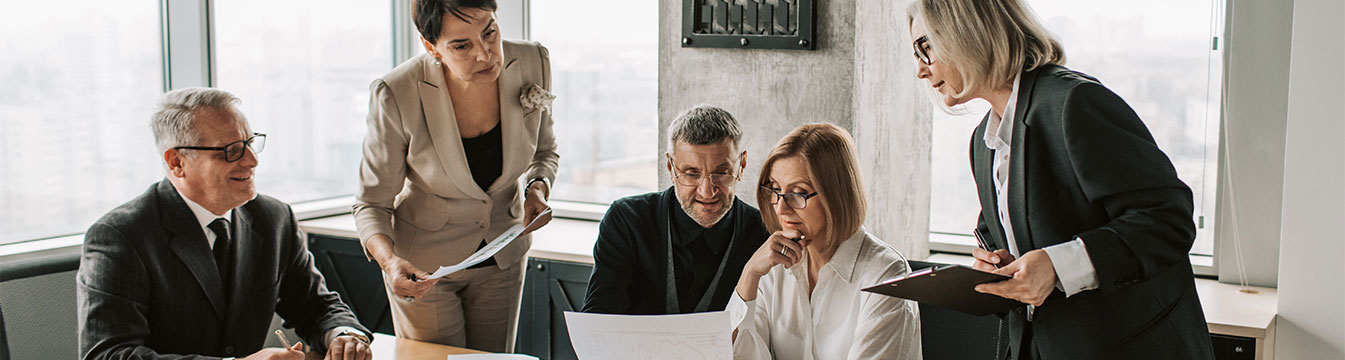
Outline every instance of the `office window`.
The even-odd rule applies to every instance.
[[[118,2],[80,0],[59,2],[23,1],[0,3],[0,78],[4,83],[0,93],[0,244],[80,233],[110,209],[135,197],[163,176],[148,124],[155,102],[163,86],[159,28],[159,7],[157,2]]]
[[[352,195],[357,189],[362,140],[365,135],[370,83],[393,68],[391,3],[387,1],[343,0],[335,1],[298,0],[294,1],[232,0],[215,2],[215,76],[217,87],[234,93],[242,99],[241,109],[248,118],[254,131],[268,134],[266,150],[261,154],[256,176],[259,192],[293,203]]]
[[[560,154],[560,168],[552,199],[583,202],[606,203],[624,196],[651,191],[657,189],[657,166],[662,164],[657,152],[659,138],[657,124],[658,1],[587,0],[583,1],[530,1],[530,37],[549,48],[552,68],[556,135]],[[596,10],[603,14],[620,14],[620,16],[605,16],[599,21],[588,20]]]
[[[1063,0],[1030,0],[1030,4],[1052,32],[1060,38],[1066,51],[1068,67],[1094,76],[1128,102],[1146,124],[1160,147],[1171,159],[1181,178],[1194,192],[1197,239],[1191,253],[1201,255],[1212,255],[1214,219],[1222,63],[1221,51],[1213,48],[1214,37],[1222,33],[1223,4],[1219,1],[1174,2],[1155,0],[1120,2],[1083,2]],[[988,102],[976,101],[965,106],[965,114],[949,115],[936,107],[933,121],[932,182],[930,230],[932,240],[974,246],[970,233],[980,208],[970,170],[967,151],[972,132],[989,108]]]

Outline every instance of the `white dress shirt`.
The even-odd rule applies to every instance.
[[[1021,73],[1013,80],[1013,89],[1002,117],[992,110],[983,136],[986,146],[993,151],[993,174],[997,203],[996,209],[1010,252],[1015,258],[1020,257],[1022,253],[1016,242],[1008,206],[1008,193],[1010,156],[1015,113],[1021,77]],[[1058,278],[1056,286],[1069,297],[1083,291],[1099,288],[1099,283],[1095,269],[1091,263],[1082,239],[1076,238],[1074,240],[1044,248],[1053,265]]]
[[[213,249],[217,236],[213,231],[209,229],[208,225],[217,219],[224,219],[230,222],[230,227],[232,222],[232,209],[228,210],[223,215],[218,215],[214,214],[197,203],[178,192],[179,195],[191,210],[198,221],[201,228],[207,240],[209,248]]]
[[[727,307],[737,334],[733,346],[735,359],[918,359],[922,357],[918,309],[915,302],[859,290],[886,279],[909,272],[909,266],[898,252],[861,229],[842,243],[829,262],[819,270],[815,288],[809,296],[806,259],[790,268],[775,265],[759,282],[757,299],[745,302],[735,291]]]

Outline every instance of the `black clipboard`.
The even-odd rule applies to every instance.
[[[1007,280],[1012,277],[979,270],[962,265],[944,265],[926,269],[884,280],[876,285],[861,290],[915,301],[925,304],[937,306],[973,315],[985,315],[1001,313],[1024,304],[1017,301],[993,295],[976,292],[973,287],[980,284]]]

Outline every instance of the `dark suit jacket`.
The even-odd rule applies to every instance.
[[[1099,289],[1082,292],[1067,298],[1058,290],[1036,310],[1029,332],[1043,359],[1205,359],[1212,358],[1210,339],[1197,294],[1188,253],[1194,241],[1192,192],[1179,178],[1170,160],[1158,147],[1142,121],[1123,100],[1089,76],[1058,66],[1046,66],[1022,74],[1012,130],[1008,208],[1019,249],[1024,252],[1082,238],[1101,285]],[[992,170],[993,154],[982,139],[990,114],[973,133],[970,146],[971,160],[982,207],[978,227],[999,249],[1008,249],[998,216]],[[1025,329],[1025,308],[1006,314],[1015,359],[1030,357],[1018,353]]]
[[[262,195],[233,211],[233,282],[226,292],[201,225],[170,182],[163,180],[140,196],[105,215],[87,230],[77,281],[80,353],[83,359],[196,358],[193,354],[222,357],[243,357],[263,348],[273,314],[279,314],[309,345],[321,350],[327,345],[322,341],[325,331],[344,324],[366,332],[337,294],[327,290],[322,275],[317,272],[291,209],[281,201]]]
[[[670,211],[681,211],[672,187],[664,191],[626,197],[613,202],[600,224],[598,238],[594,247],[594,268],[587,289],[584,312],[646,315],[667,313],[668,286],[667,275],[667,239],[673,221]],[[719,282],[713,291],[709,308],[713,311],[723,311],[733,293],[745,263],[769,236],[757,209],[736,198],[731,210],[736,225],[733,232],[739,241],[725,252],[729,258]]]

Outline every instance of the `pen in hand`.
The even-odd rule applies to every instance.
[[[994,250],[984,238],[979,230],[980,229],[973,229],[972,233],[977,241],[979,247],[984,250],[993,254]],[[1000,269],[1000,264],[990,264],[996,269]]]
[[[302,347],[291,347],[291,345],[288,341],[286,337],[281,330],[275,330],[275,334],[285,349],[300,351],[302,351]],[[300,345],[297,342],[296,345]]]

